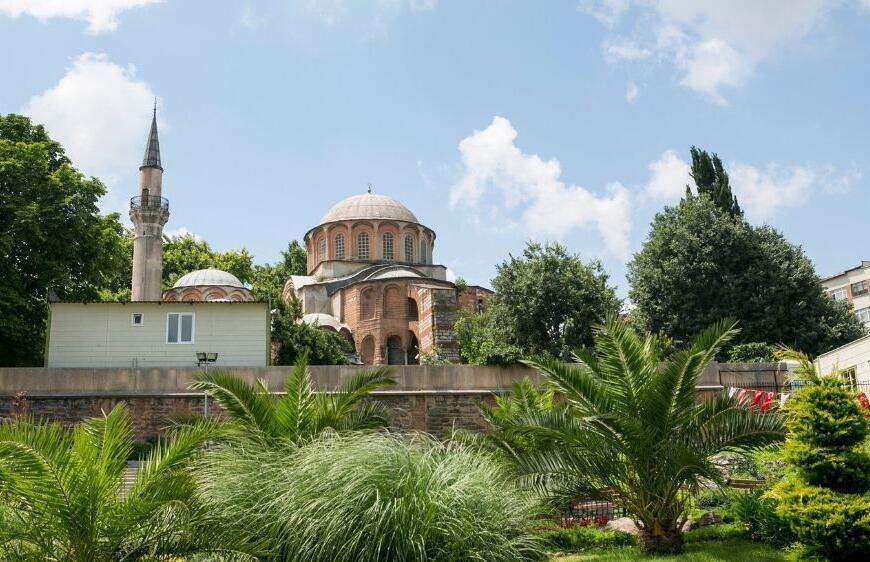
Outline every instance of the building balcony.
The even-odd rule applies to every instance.
[[[159,196],[145,195],[143,196],[136,196],[131,198],[130,203],[130,211],[141,209],[157,209],[168,210],[168,199]]]

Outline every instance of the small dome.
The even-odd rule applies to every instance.
[[[207,268],[187,273],[176,281],[172,288],[204,286],[224,286],[244,288],[244,286],[239,279],[230,273],[225,271],[213,268]]]
[[[367,193],[349,197],[334,205],[324,216],[321,220],[321,224],[344,220],[367,219],[395,220],[415,223],[419,222],[415,215],[399,201],[383,195]]]

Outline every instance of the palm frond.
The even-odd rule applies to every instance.
[[[194,382],[190,384],[191,389],[208,393],[232,419],[256,432],[270,434],[274,432],[276,424],[274,406],[270,396],[261,392],[256,388],[230,372],[213,371],[199,373],[196,377]]]

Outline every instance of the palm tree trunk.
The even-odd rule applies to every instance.
[[[683,551],[684,543],[684,538],[680,529],[675,525],[670,525],[664,526],[656,524],[641,530],[640,536],[642,549],[647,554],[663,555],[670,554],[678,554]]]

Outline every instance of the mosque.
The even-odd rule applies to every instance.
[[[364,364],[416,364],[430,356],[458,363],[460,356],[453,327],[460,307],[483,311],[491,291],[480,286],[458,287],[448,279],[446,266],[434,262],[435,231],[422,223],[412,211],[393,198],[371,192],[370,186],[368,192],[349,197],[335,204],[303,238],[307,254],[307,275],[289,277],[281,294],[286,303],[295,298],[302,304],[302,322],[339,333],[353,345],[355,359]],[[231,346],[240,324],[234,316],[245,314],[249,325],[255,326],[249,307],[208,307],[204,304],[256,303],[256,296],[238,278],[226,271],[211,268],[185,273],[167,292],[162,290],[162,231],[169,218],[169,201],[163,197],[163,176],[155,108],[139,178],[139,194],[131,199],[130,217],[134,227],[134,246],[131,302],[123,305],[161,304],[166,316],[166,332],[154,332],[151,337],[167,343],[193,343],[196,312],[179,312],[170,305],[196,304],[209,313],[210,345]],[[68,349],[49,348],[47,362],[61,367],[70,350],[82,367],[94,354],[81,352],[71,340],[79,340],[76,315],[94,317],[93,306],[85,314],[84,308],[57,306],[53,313],[64,318],[53,326]],[[137,337],[138,355],[128,359],[123,343],[105,353],[114,363],[156,364],[147,354],[178,357],[153,342],[145,345]],[[98,335],[87,341],[118,340],[118,335],[100,325],[120,324],[128,309],[105,307],[91,320]],[[132,312],[130,326],[135,327],[144,322],[144,312]],[[261,337],[251,334],[251,344],[260,354]],[[245,349],[237,349],[229,355],[243,357]]]

